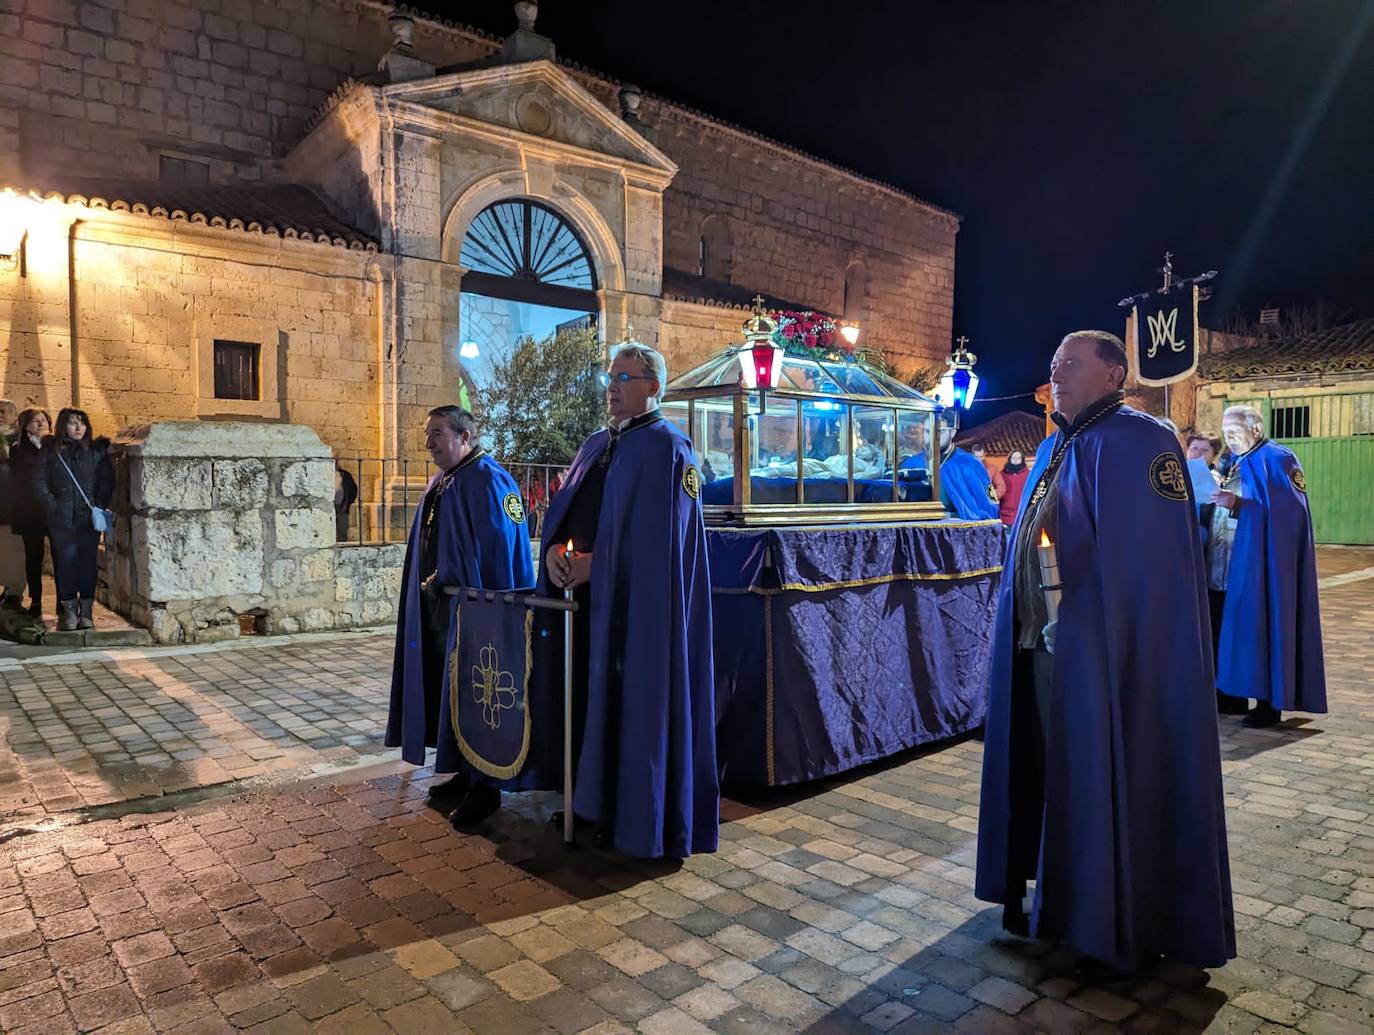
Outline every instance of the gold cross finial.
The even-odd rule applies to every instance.
[[[966,335],[962,335],[956,339],[956,340],[962,350],[966,346],[970,339]]]
[[[755,309],[759,311],[763,311],[765,304],[765,299],[761,294],[757,294],[752,300]]]

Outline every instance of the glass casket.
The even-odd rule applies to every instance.
[[[841,356],[800,355],[776,348],[776,387],[761,391],[747,382],[752,348],[769,340],[770,321],[758,314],[745,323],[746,340],[669,382],[661,412],[689,436],[701,461],[701,498],[708,525],[773,525],[936,519],[946,516],[940,500],[936,421],[942,407],[935,400],[861,362]]]

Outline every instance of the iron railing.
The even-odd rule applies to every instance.
[[[429,461],[406,457],[370,457],[336,456],[336,472],[347,472],[356,489],[356,496],[350,501],[346,498],[353,493],[343,491],[343,474],[336,473],[335,512],[337,542],[359,545],[379,545],[406,541],[427,485],[436,470]],[[520,487],[532,539],[538,537],[549,501],[560,484],[567,464],[504,463]]]

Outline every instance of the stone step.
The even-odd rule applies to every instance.
[[[28,617],[26,613],[0,608],[0,637],[16,642],[74,649],[98,649],[150,645],[154,642],[148,630],[131,625],[122,617],[97,602],[93,608],[92,617],[96,627],[86,630],[58,631],[56,614],[44,613],[41,631],[36,620]]]

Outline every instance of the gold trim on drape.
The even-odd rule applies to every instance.
[[[455,611],[455,643],[449,662],[450,721],[460,752],[464,759],[478,771],[495,779],[512,779],[523,769],[531,743],[532,722],[530,706],[530,677],[532,669],[532,636],[533,610],[526,608],[524,628],[525,638],[524,720],[521,748],[515,761],[509,765],[497,766],[484,759],[467,742],[462,732],[459,720],[459,705],[460,701],[458,663],[461,628],[460,622],[462,606],[461,601]]]

